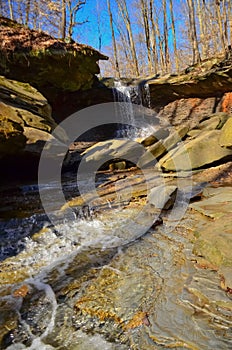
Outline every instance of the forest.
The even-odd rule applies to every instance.
[[[153,76],[157,74],[178,73],[190,65],[196,64],[210,57],[220,54],[224,55],[229,51],[232,40],[232,0],[226,0],[57,0],[0,0],[0,7],[1,15],[15,20],[33,29],[42,30],[50,34],[67,41],[75,40],[84,43],[90,44],[88,37],[94,38],[96,48],[109,56],[109,62],[102,67],[102,74],[106,76],[126,77],[147,76]]]

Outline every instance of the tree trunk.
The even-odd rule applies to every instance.
[[[195,15],[195,11],[194,4],[193,0],[187,0],[189,17],[190,29],[190,35],[192,48],[193,56],[193,64],[198,63],[202,60],[201,59],[198,44],[196,28]]]
[[[74,16],[75,14],[73,9],[72,8],[72,0],[68,0],[68,9],[69,15],[68,32],[68,40],[72,41],[71,40],[73,34],[74,20]]]
[[[107,0],[108,12],[109,14],[110,24],[112,39],[114,55],[114,60],[116,72],[116,77],[120,78],[120,72],[118,59],[118,55],[116,42],[114,29],[113,22],[113,18],[110,4],[110,0]]]
[[[136,76],[139,76],[139,72],[137,56],[136,53],[134,40],[132,32],[131,23],[127,7],[126,0],[117,0],[118,5],[125,24],[127,33],[128,35],[131,52],[135,72]]]
[[[144,29],[145,38],[147,51],[148,65],[150,73],[151,75],[153,71],[152,57],[151,54],[151,45],[150,32],[148,16],[148,6],[146,0],[140,0],[140,2],[142,14]]]
[[[220,1],[216,1],[216,13],[217,19],[219,30],[221,42],[223,52],[225,53],[226,51],[226,46],[224,33],[223,29],[222,20],[221,12]]]
[[[169,0],[169,4],[171,19],[171,25],[172,33],[173,43],[174,55],[176,71],[179,72],[179,61],[177,48],[176,33],[175,22],[173,8],[173,1],[171,0]]]
[[[157,44],[157,38],[156,27],[153,12],[153,0],[150,0],[149,5],[149,15],[151,23],[151,41],[153,57],[154,67],[154,73],[157,74],[159,65],[158,59]]]
[[[199,23],[200,38],[200,42],[202,50],[202,57],[203,59],[207,58],[208,44],[208,40],[206,37],[205,22],[206,18],[205,13],[205,2],[200,0],[197,0],[197,15]]]
[[[232,2],[230,1],[229,0],[228,7],[228,17],[230,32],[230,36],[229,45],[232,46]]]
[[[102,49],[102,39],[101,26],[101,22],[100,9],[98,0],[97,0],[96,9],[97,22],[98,32],[98,50],[101,51]]]
[[[155,31],[157,33],[158,43],[159,52],[157,52],[159,55],[160,66],[162,73],[165,73],[165,58],[163,49],[161,33],[160,34],[160,29],[158,23],[158,15],[156,10],[155,13],[155,17],[153,25],[154,25]]]
[[[10,19],[13,20],[14,20],[13,9],[12,1],[10,0],[8,0],[9,11],[10,15]]]
[[[167,16],[167,5],[166,0],[162,0],[163,16],[163,29],[164,43],[164,47],[165,67],[165,71],[166,73],[170,71],[170,59],[169,52],[168,37],[168,33]]]
[[[76,25],[80,25],[86,22],[87,21],[81,22],[76,22],[76,15],[78,11],[82,8],[82,6],[86,4],[86,0],[76,0],[76,3],[73,3],[72,0],[66,0],[66,2],[68,6],[68,16],[66,12],[66,21],[67,23],[67,18],[69,19],[68,26],[66,22],[66,25],[68,33],[68,38],[71,42],[73,35],[74,29]]]
[[[61,24],[61,38],[64,40],[66,36],[66,24],[67,26],[66,19],[66,0],[62,0],[62,9]]]
[[[26,12],[25,25],[28,26],[29,21],[30,9],[31,1],[29,0],[27,0],[26,5]]]
[[[228,41],[229,43],[228,34],[228,15],[226,7],[226,1],[224,0],[222,2],[223,9],[222,13],[223,11],[223,18],[224,30],[225,46],[227,52],[228,46]]]

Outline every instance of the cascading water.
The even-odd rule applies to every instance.
[[[124,102],[121,104],[119,103],[116,108],[117,108],[117,112],[121,117],[122,122],[117,132],[116,137],[127,138],[135,140],[139,138],[143,138],[151,134],[154,129],[147,119],[144,113],[144,107],[141,111],[141,119],[136,121],[134,115],[133,104],[135,104],[150,108],[150,93],[148,84],[127,85],[120,81],[115,81],[113,90],[114,98],[114,102]]]
[[[40,194],[44,191],[49,201],[48,211],[60,220],[54,228],[41,208],[37,185],[24,186],[14,190],[0,191],[3,207],[0,229],[0,350],[85,350],[90,348],[94,350],[163,349],[230,349],[232,342],[232,323],[230,294],[219,288],[221,281],[212,263],[207,271],[204,259],[195,269],[192,242],[198,232],[208,225],[213,216],[206,217],[198,227],[199,215],[192,210],[177,224],[176,230],[169,232],[168,228],[171,224],[166,209],[156,223],[156,208],[152,203],[147,207],[145,198],[149,188],[153,189],[165,180],[153,169],[144,169],[143,176],[136,171],[129,173],[100,173],[95,178],[96,188],[88,193],[90,187],[88,175],[77,180],[93,205],[84,207],[82,198],[73,196],[76,192],[76,179],[66,177],[62,185],[67,202],[57,210],[56,202],[60,184],[54,181],[40,185]],[[152,116],[142,108],[138,125],[135,117],[133,104],[150,107],[149,86],[128,86],[117,81],[114,90],[116,105],[123,121],[117,136],[135,139],[152,133],[152,127],[146,119]],[[71,205],[75,217],[70,220],[63,214]],[[176,180],[175,175],[166,181],[173,184]],[[181,179],[186,186],[188,178]],[[228,200],[228,214],[231,205]],[[215,216],[219,213],[217,205]],[[151,227],[148,231],[143,227]],[[207,210],[212,207],[212,201]],[[141,237],[141,230],[145,235]]]

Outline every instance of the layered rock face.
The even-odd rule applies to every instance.
[[[31,30],[15,22],[5,18],[0,18],[0,160],[2,169],[1,176],[8,178],[9,174],[18,178],[26,174],[30,177],[36,177],[39,158],[45,142],[55,140],[51,133],[57,125],[53,118],[50,101],[55,101],[57,96],[62,93],[90,89],[97,80],[96,76],[99,72],[98,60],[108,58],[89,46],[73,43],[66,43],[61,40],[56,39],[44,33]],[[65,133],[60,130],[60,135],[56,135],[56,144],[59,148],[62,142],[66,140]],[[65,109],[69,102],[61,99]],[[62,113],[60,120],[65,117]]]
[[[200,64],[190,67],[178,75],[174,74],[158,77],[148,77],[144,79],[139,79],[133,80],[129,83],[136,84],[148,84],[150,92],[150,100],[151,108],[155,110],[161,119],[165,119],[173,126],[183,125],[183,123],[188,123],[190,127],[197,126],[201,120],[215,113],[219,112],[232,113],[232,83],[231,79],[232,73],[232,64],[231,51],[225,56],[220,56],[205,60]]]
[[[57,125],[51,116],[51,108],[44,96],[29,84],[23,83],[0,76],[0,147],[1,177],[9,173],[14,177],[24,173],[28,173],[29,177],[37,170],[37,165],[40,155],[45,143],[50,140],[54,139],[51,133]],[[61,140],[64,136],[62,130],[58,136]],[[23,168],[26,163],[28,168]],[[57,143],[61,142],[57,138]],[[17,169],[15,174],[16,167]]]

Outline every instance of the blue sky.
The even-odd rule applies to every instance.
[[[111,33],[109,23],[109,19],[107,15],[107,9],[105,0],[87,0],[86,4],[78,13],[77,21],[85,21],[87,18],[89,22],[79,26],[78,25],[75,31],[74,39],[82,43],[92,46],[97,49],[99,49],[99,43],[98,18],[98,13],[100,20],[100,28],[102,40],[102,51],[104,51],[104,47],[111,45]]]

